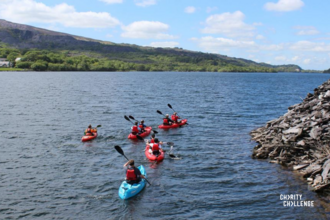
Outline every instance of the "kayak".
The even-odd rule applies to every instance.
[[[152,127],[146,127],[145,130],[146,131],[140,134],[137,135],[141,137],[146,137],[147,136],[151,133]],[[137,136],[132,134],[131,132],[128,136],[129,139],[137,139]]]
[[[119,192],[118,193],[120,198],[123,199],[127,199],[132,197],[136,195],[140,192],[141,192],[144,187],[145,187],[146,183],[145,179],[141,179],[141,180],[139,183],[133,184],[132,185],[127,183],[126,181],[123,181],[119,188]],[[143,165],[139,165],[141,166],[137,167],[140,171],[142,175],[144,175],[147,179],[147,175]]]
[[[171,125],[162,125],[164,124],[157,126],[159,127],[157,128],[164,129],[176,128],[186,124],[187,123],[187,119],[184,119],[179,122],[181,123],[174,123]]]
[[[89,141],[94,139],[98,136],[97,132],[93,133],[94,136],[88,136],[84,135],[81,140],[83,141],[81,142],[84,142]]]
[[[165,156],[165,155],[164,151],[160,150],[161,154],[157,156],[152,154],[149,150],[150,148],[150,146],[148,145],[146,145],[145,152],[146,157],[150,160],[159,162],[163,160]],[[151,146],[153,145],[151,144],[150,144]]]

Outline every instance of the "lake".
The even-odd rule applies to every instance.
[[[151,72],[1,72],[0,123],[0,219],[179,219],[326,219],[330,217],[329,211],[322,206],[324,198],[313,192],[308,191],[308,186],[299,176],[284,167],[261,160],[251,159],[253,147],[257,144],[250,140],[249,132],[286,113],[289,106],[299,103],[317,87],[330,78],[325,74],[277,73],[205,73]],[[158,131],[157,137],[162,141],[174,142],[174,154],[183,159],[177,160],[167,158],[159,164],[147,161],[144,154],[145,142],[127,140],[132,124],[123,115],[131,115]],[[125,176],[123,165],[127,160],[114,149],[115,144],[121,146],[126,156],[135,160],[136,165],[143,164],[151,184],[135,197],[125,202],[118,197],[118,189]],[[189,125],[177,129],[163,130],[156,128],[162,121],[162,116],[155,111],[159,110],[166,115],[174,112],[166,105],[170,103],[182,118],[187,118]],[[302,200],[314,201],[314,207],[284,207],[280,195],[301,194]],[[89,123],[94,126],[101,124],[97,139],[82,144],[81,138]]]

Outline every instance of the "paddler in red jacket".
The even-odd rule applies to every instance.
[[[177,120],[181,118],[177,115],[177,114],[175,111],[171,117],[171,118],[174,123],[179,123],[181,122]]]
[[[147,142],[149,143],[155,143],[154,138],[155,140],[155,134],[152,134],[151,137],[150,141]]]
[[[140,133],[140,130],[138,126],[138,122],[135,122],[133,127],[132,128],[132,132],[130,132],[134,135],[136,135]]]
[[[158,156],[156,155],[160,155],[160,151],[162,148],[162,146],[163,142],[159,141],[158,138],[155,138],[154,141],[154,143],[148,144],[150,147],[150,151],[153,153],[151,154]]]
[[[132,184],[139,183],[141,180],[141,178],[145,179],[144,175],[142,175],[139,169],[134,166],[134,161],[135,160],[131,159],[122,166],[126,168],[126,181],[128,184]]]

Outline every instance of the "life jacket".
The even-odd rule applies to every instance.
[[[176,121],[180,118],[176,115],[172,115],[171,118],[174,122],[178,122]]]
[[[159,151],[159,149],[160,149],[158,144],[154,143],[152,147],[152,151]]]
[[[135,124],[132,128],[132,133],[139,133],[139,130],[137,126]]]
[[[90,128],[87,128],[85,132],[86,134],[86,136],[93,136],[92,131]]]
[[[139,126],[139,128],[142,130],[140,131],[144,131],[144,127],[141,123]]]
[[[169,125],[169,120],[166,118],[163,119],[163,124],[165,125]]]
[[[153,138],[152,140],[151,138],[150,143],[155,143]]]
[[[126,180],[133,181],[137,180],[137,177],[135,173],[134,168],[128,168],[126,174]]]

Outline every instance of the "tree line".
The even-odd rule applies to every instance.
[[[14,67],[28,70],[41,71],[157,71],[204,72],[277,72],[276,69],[262,66],[241,64],[236,62],[226,61],[202,55],[196,57],[182,56],[170,54],[162,54],[143,52],[134,53],[136,52],[103,54],[99,54],[95,52],[81,51],[64,51],[28,49],[0,48],[0,58],[5,58],[15,65]],[[19,61],[15,61],[17,57],[21,59]]]

